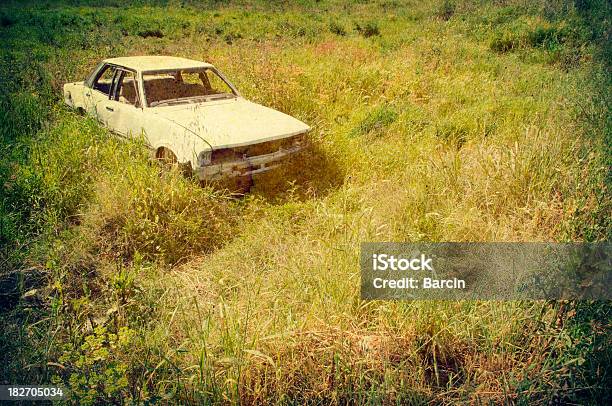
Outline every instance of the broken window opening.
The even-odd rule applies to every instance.
[[[107,96],[109,95],[113,83],[114,75],[115,77],[116,68],[108,64],[98,75],[93,84],[93,89],[102,93]]]
[[[117,80],[116,88],[113,94],[113,99],[121,103],[132,105],[136,107],[140,107],[141,105],[139,100],[138,91],[138,87],[135,75],[132,71],[122,70]]]
[[[148,73],[143,75],[143,80],[145,96],[147,102],[150,107],[183,103],[216,100],[236,97],[237,95],[232,87],[212,69],[206,68],[204,69],[198,69],[156,72]]]

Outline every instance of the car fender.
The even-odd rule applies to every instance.
[[[164,147],[170,149],[176,156],[179,163],[190,163],[194,169],[197,165],[197,157],[200,152],[211,150],[211,146],[200,136],[194,132],[172,121],[153,114],[146,114],[146,122],[148,128],[144,129],[147,140],[155,153],[160,148]]]
[[[85,108],[84,93],[84,86],[83,82],[73,82],[71,83],[66,83],[63,88],[64,98],[65,103],[69,106],[73,108]]]

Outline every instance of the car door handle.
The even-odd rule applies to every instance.
[[[113,112],[114,110],[112,107],[108,106],[106,106],[106,110]]]

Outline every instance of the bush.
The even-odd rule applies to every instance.
[[[90,334],[84,337],[81,343],[70,342],[64,345],[63,353],[58,360],[65,366],[68,377],[67,382],[69,390],[68,396],[74,401],[84,405],[97,404],[102,400],[110,403],[114,403],[126,398],[129,394],[127,371],[130,367],[117,356],[122,352],[127,353],[133,343],[135,332],[123,326],[117,333],[108,332],[105,327],[99,326]],[[62,383],[62,378],[56,375],[52,380],[57,384]]]
[[[366,38],[368,38],[374,36],[378,36],[380,35],[380,31],[377,23],[372,21],[369,21],[362,25],[358,23],[355,24],[356,31]]]
[[[491,42],[490,47],[493,51],[500,53],[506,53],[511,51],[520,46],[520,39],[510,33],[506,32],[502,32],[496,34]]]
[[[564,26],[555,26],[546,24],[542,24],[535,27],[527,33],[527,41],[529,45],[533,47],[554,48],[559,46],[564,43],[567,37],[567,32]]]
[[[341,24],[334,20],[332,20],[329,24],[329,31],[333,33],[340,36],[345,36],[346,34],[346,29]]]
[[[164,33],[162,29],[163,22],[166,22],[165,26],[169,25],[166,21],[162,21],[151,16],[144,16],[133,13],[129,13],[127,14],[121,14],[115,17],[114,24],[121,29],[121,32],[125,35],[136,35],[145,38],[151,37],[160,38],[164,37]]]
[[[539,48],[549,50],[556,50],[563,46],[567,40],[576,36],[563,22],[554,24],[543,21],[537,21],[534,23],[526,23],[523,21],[519,21],[500,30],[495,33],[490,45],[491,49],[499,53],[504,53],[519,49]]]
[[[152,29],[138,30],[137,35],[143,38],[153,37],[158,38],[163,38],[164,36],[163,32],[159,29],[158,28],[156,29]]]
[[[440,6],[438,11],[437,14],[442,20],[447,21],[454,15],[455,11],[455,7],[456,7],[454,2],[450,0],[444,0]]]

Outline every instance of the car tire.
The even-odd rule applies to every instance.
[[[161,147],[157,149],[155,156],[156,159],[165,166],[173,166],[177,164],[178,160],[176,156],[173,151],[165,147]]]
[[[191,176],[192,172],[191,163],[179,163],[177,158],[173,151],[168,148],[164,147],[159,147],[156,152],[155,157],[159,163],[163,166],[164,169],[169,170],[175,167],[179,169],[182,174],[188,177]]]

